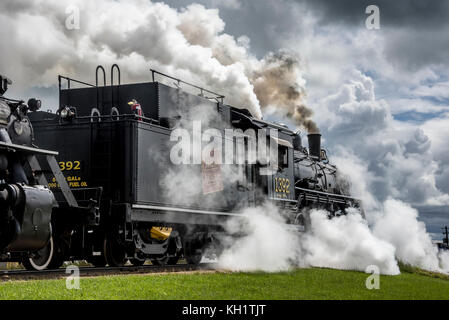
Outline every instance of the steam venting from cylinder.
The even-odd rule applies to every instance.
[[[320,159],[321,153],[321,134],[317,133],[309,133],[308,135],[309,153],[312,157],[316,157],[314,158]]]

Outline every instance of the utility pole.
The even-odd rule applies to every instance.
[[[443,243],[447,245],[448,247],[449,245],[449,237],[448,226],[443,227],[445,228],[441,228],[445,231],[443,231],[443,235],[445,236],[443,239]]]

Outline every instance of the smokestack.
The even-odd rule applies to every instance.
[[[321,149],[321,134],[317,133],[310,133],[308,134],[309,154],[313,157],[320,159]]]

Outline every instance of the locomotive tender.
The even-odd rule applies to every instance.
[[[359,201],[347,195],[344,181],[338,177],[336,167],[328,163],[325,151],[321,149],[319,133],[308,134],[309,149],[303,148],[300,134],[282,125],[254,118],[249,111],[223,104],[223,96],[153,70],[151,82],[128,84],[120,84],[120,68],[114,64],[111,69],[111,83],[107,86],[105,69],[97,66],[95,85],[59,75],[59,110],[55,113],[48,111],[38,111],[31,100],[26,107],[22,102],[17,108],[11,100],[0,100],[1,112],[6,102],[12,111],[0,130],[0,171],[8,171],[1,189],[0,253],[3,260],[22,261],[27,268],[42,269],[60,267],[65,260],[86,260],[97,266],[119,266],[128,261],[139,266],[149,259],[154,264],[175,264],[182,256],[190,263],[199,263],[207,247],[219,247],[220,234],[224,232],[223,224],[227,219],[240,216],[245,207],[256,206],[268,201],[279,207],[288,223],[303,228],[308,227],[307,208],[316,207],[326,208],[330,215],[344,214],[346,208],[360,205]],[[248,162],[216,165],[194,164],[177,166],[170,162],[170,150],[177,141],[171,141],[170,135],[183,121],[195,119],[198,114],[213,114],[208,125],[220,131],[230,128],[245,130],[266,130],[265,140],[277,146],[277,165],[270,175],[266,173],[267,165]],[[25,123],[27,139],[23,140],[13,133],[19,120]],[[250,152],[248,138],[243,135],[243,139],[236,138],[246,155]],[[135,114],[130,111],[129,101],[139,101],[142,113]],[[175,82],[176,87],[168,86],[155,80],[156,75]],[[200,91],[200,95],[190,94],[180,89],[181,84]],[[18,193],[22,192],[22,197],[10,199],[10,189]],[[11,227],[11,209],[17,222],[15,227]],[[103,77],[103,85],[99,86],[99,71]],[[19,223],[23,223],[23,242]],[[114,85],[114,70],[119,81]],[[6,119],[6,113],[1,113],[0,120]],[[226,177],[232,171],[232,179]]]

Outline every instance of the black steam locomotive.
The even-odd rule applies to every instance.
[[[41,269],[59,267],[65,260],[86,260],[96,266],[121,266],[127,261],[139,266],[149,259],[154,264],[175,264],[182,256],[190,263],[199,263],[207,247],[217,246],[224,222],[231,217],[240,217],[243,209],[267,202],[273,202],[284,215],[286,222],[302,229],[308,227],[307,208],[325,207],[331,215],[344,214],[346,208],[360,205],[359,201],[349,196],[345,182],[338,177],[336,167],[328,163],[326,153],[320,146],[320,133],[308,134],[309,149],[303,148],[300,135],[281,124],[271,123],[253,117],[249,111],[223,104],[223,96],[153,70],[151,83],[120,84],[120,68],[114,64],[111,69],[111,84],[107,85],[104,67],[97,67],[95,85],[59,75],[59,109],[56,113],[40,111],[37,100],[30,100],[28,105],[4,98],[0,101],[1,113],[0,170],[2,177],[1,193],[0,250],[2,260],[22,261],[27,268]],[[243,154],[244,161],[219,164],[193,163],[178,165],[169,160],[176,142],[171,137],[173,131],[196,119],[204,119],[207,114],[207,126],[226,136],[225,129],[238,130],[240,136],[231,136],[235,153]],[[276,165],[248,161],[254,140],[276,145]],[[155,76],[175,82],[175,88],[156,81]],[[181,89],[180,85],[200,92],[194,95]],[[248,129],[263,131],[263,135],[251,136]],[[139,107],[138,112],[130,107],[130,101]],[[103,77],[103,85],[99,85],[99,71]],[[114,84],[114,70],[119,80]]]

